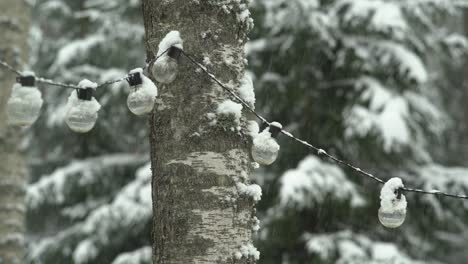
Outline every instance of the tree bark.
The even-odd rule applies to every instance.
[[[18,148],[18,144],[20,137],[18,129],[12,128],[7,126],[6,113],[6,104],[15,80],[15,76],[3,69],[0,72],[0,263],[24,263],[24,238],[25,226],[24,222],[25,210],[25,196],[26,176],[24,164]],[[0,43],[0,57],[18,68],[27,60],[29,47],[28,42],[31,14],[31,5],[23,0],[19,1],[0,1],[0,29],[1,34]]]
[[[207,77],[199,71],[182,55],[179,60],[179,74],[176,80],[168,85],[158,84],[159,94],[154,110],[149,119],[152,169],[153,223],[153,263],[177,263],[181,264],[198,263],[256,263],[253,257],[240,257],[239,252],[242,247],[252,243],[252,228],[255,210],[253,200],[240,194],[235,186],[237,182],[247,183],[251,168],[250,151],[250,139],[242,132],[232,131],[228,124],[211,125],[207,117],[207,113],[215,113],[217,105],[228,98],[227,94]],[[249,25],[239,18],[239,13],[246,1],[230,1],[223,6],[220,1],[202,0],[143,0],[143,9],[148,59],[152,59],[157,51],[159,42],[171,30],[179,31],[184,41],[184,51],[192,55],[199,61],[206,61],[205,66],[223,82],[238,86],[244,72],[244,54],[243,50]],[[245,128],[246,118],[244,114],[241,120],[241,128]]]
[[[464,136],[464,142],[462,142],[462,152],[464,164],[462,165],[468,166],[468,104],[465,103],[463,111],[464,113],[464,124],[463,128]],[[465,66],[465,74],[463,86],[464,91],[463,95],[464,99],[464,103],[465,101],[466,103],[468,99],[468,59],[466,59]],[[466,8],[465,7],[463,14],[463,23],[464,33],[467,38],[468,36],[468,9]]]

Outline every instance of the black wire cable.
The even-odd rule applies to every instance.
[[[325,156],[336,163],[349,168],[362,175],[367,177],[380,184],[385,184],[384,180],[351,164],[328,153],[324,150],[315,146],[310,143],[295,136],[291,133],[283,129],[280,130],[282,134],[314,151],[319,155]],[[250,105],[232,90],[225,85],[211,73],[201,64],[190,55],[184,51],[180,50],[183,55],[194,65],[207,75],[210,79],[216,83],[233,97],[260,120],[269,126],[273,124],[253,109]],[[468,195],[452,194],[436,190],[428,191],[414,188],[402,187],[401,191],[423,194],[427,194],[439,196],[443,196],[460,199],[468,199]],[[62,83],[39,77],[35,77],[37,82],[60,87],[74,89],[84,89],[75,85]],[[19,76],[23,74],[4,61],[0,60],[0,65]],[[98,87],[102,87],[126,80],[127,80],[128,74],[126,77],[108,81],[98,85]],[[172,46],[150,61],[148,65],[154,64],[157,60],[169,51]]]
[[[0,60],[0,65],[12,72],[19,76],[21,76],[21,72],[15,69],[10,65],[4,61]]]

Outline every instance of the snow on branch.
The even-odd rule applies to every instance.
[[[304,240],[306,244],[306,248],[309,253],[319,256],[322,260],[337,263],[357,264],[364,263],[388,263],[411,264],[421,264],[426,262],[419,261],[412,259],[393,244],[385,242],[374,241],[364,235],[358,234],[348,230],[344,230],[333,233],[323,234],[313,234],[307,233],[303,235]]]
[[[406,47],[400,44],[390,41],[376,42],[376,49],[384,55],[381,57],[382,63],[386,64],[391,62],[395,62],[399,67],[399,73],[403,75],[407,75],[418,83],[425,83],[428,79],[428,74],[426,66],[419,56],[410,50]]]
[[[37,259],[41,260],[46,259],[49,254],[61,254],[63,258],[71,258],[77,264],[92,262],[95,258],[104,253],[109,242],[112,242],[113,247],[118,247],[125,244],[129,237],[119,235],[122,230],[132,230],[132,236],[140,236],[144,231],[152,216],[151,187],[150,181],[151,175],[150,164],[146,164],[137,171],[135,179],[126,185],[114,198],[111,203],[102,205],[92,211],[85,220],[57,234],[47,238],[42,239],[36,243],[31,244],[30,254],[32,259]],[[73,249],[66,252],[61,250],[64,246]]]
[[[98,254],[98,250],[96,246],[92,240],[87,238],[81,241],[73,253],[73,257],[74,263],[78,264],[82,264],[91,262],[97,255]]]
[[[349,138],[354,137],[364,137],[373,133],[379,135],[382,140],[383,148],[386,152],[390,152],[395,149],[400,149],[400,147],[410,144],[411,140],[411,132],[407,122],[409,115],[408,101],[404,98],[390,92],[390,89],[382,85],[379,81],[369,77],[365,77],[360,79],[355,85],[365,87],[361,97],[361,101],[369,103],[369,107],[359,104],[355,104],[345,112],[344,120],[346,127],[345,132],[345,136]]]
[[[82,188],[102,181],[103,173],[99,172],[115,169],[116,167],[137,166],[148,160],[144,155],[125,154],[115,154],[113,155],[106,155],[79,161],[79,160],[74,161],[61,168],[56,169],[52,174],[42,176],[39,181],[28,186],[26,197],[27,205],[32,209],[36,209],[47,204],[52,205],[58,205],[66,203],[67,198],[74,191],[73,187],[78,185]],[[109,177],[114,176],[109,174]]]
[[[355,86],[362,90],[360,98],[360,103],[346,109],[344,116],[344,121],[346,126],[345,135],[347,138],[356,137],[365,137],[369,135],[379,135],[383,148],[388,153],[394,151],[399,151],[403,146],[415,148],[421,146],[426,142],[414,140],[414,134],[422,133],[422,129],[428,129],[435,135],[439,135],[447,126],[447,118],[432,101],[420,94],[411,91],[407,91],[402,94],[395,93],[391,87],[387,87],[378,80],[372,77],[364,76],[356,81]],[[411,121],[413,116],[424,116],[424,124],[417,124]]]
[[[435,195],[425,195],[421,197],[421,201],[428,204],[434,211],[433,217],[435,217],[440,220],[450,218],[453,224],[453,228],[456,225],[461,228],[465,228],[463,222],[465,215],[463,210],[447,210],[447,204],[445,200],[438,199],[437,195],[441,193],[441,191],[445,191],[453,193],[468,193],[468,169],[460,167],[448,167],[436,164],[420,167],[414,170],[414,173],[402,173],[402,177],[412,181],[416,185]],[[459,204],[454,204],[455,208],[459,208]]]
[[[342,169],[332,164],[327,163],[314,156],[308,156],[301,161],[296,169],[289,170],[284,173],[280,180],[281,185],[280,190],[280,203],[284,206],[296,206],[300,208],[309,207],[323,202],[327,195],[332,195],[339,200],[349,200],[352,207],[359,207],[364,205],[365,201],[357,189],[354,183],[347,178]]]
[[[384,1],[380,0],[362,0],[360,1],[347,0],[343,1],[338,1],[337,10],[343,10],[344,6],[348,7],[343,15],[337,15],[337,17],[341,17],[345,25],[356,25],[356,23],[366,23],[367,26],[376,31],[385,32],[391,32],[398,33],[400,38],[407,29],[408,25],[402,11],[401,5],[395,2]]]
[[[130,252],[126,252],[121,254],[116,257],[112,263],[113,264],[150,264],[152,261],[152,252],[151,247],[147,246],[148,247],[143,247],[134,251]]]
[[[115,197],[111,204],[101,206],[95,210],[88,216],[83,225],[82,230],[88,238],[93,240],[98,245],[106,245],[108,240],[112,240],[113,244],[125,243],[126,237],[120,237],[120,242],[115,235],[122,230],[128,230],[132,229],[134,233],[139,229],[143,229],[150,220],[152,216],[151,186],[150,182],[151,176],[150,164],[148,164],[138,170],[136,175],[136,179],[124,187]],[[81,243],[87,243],[86,240],[77,245],[75,252],[80,249]],[[77,261],[76,263],[88,263],[85,261],[81,262]]]
[[[116,196],[111,204],[102,206],[91,213],[86,220],[84,226],[84,231],[91,235],[92,234],[100,233],[108,238],[106,233],[112,229],[117,230],[121,225],[130,226],[142,222],[143,219],[150,219],[152,214],[151,210],[151,187],[150,183],[151,175],[150,164],[147,164],[138,170],[137,173],[136,179],[125,186]]]
[[[68,43],[65,45],[58,51],[57,56],[53,64],[50,69],[51,72],[56,72],[61,70],[67,66],[71,62],[80,58],[86,57],[90,53],[91,49],[106,42],[106,37],[100,34],[95,35],[91,35],[86,38],[82,39],[78,39]]]

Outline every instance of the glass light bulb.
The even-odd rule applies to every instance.
[[[271,137],[271,135],[268,131],[264,131],[256,136],[253,141],[252,152],[252,156],[255,161],[261,165],[269,165],[273,163],[276,159],[280,148],[278,144],[275,139]]]
[[[8,101],[7,106],[7,110],[8,122],[10,125],[21,126],[29,126],[33,124],[37,119],[39,115],[41,107],[43,102],[40,91],[35,87],[24,87],[19,84],[14,84],[11,96]]]
[[[396,210],[392,210],[394,211],[389,213],[383,211],[381,207],[378,212],[378,218],[382,225],[388,228],[395,228],[399,227],[404,223],[406,215],[406,209]]]
[[[65,118],[66,123],[72,131],[80,133],[85,133],[90,131],[94,126],[98,117],[97,111],[93,111],[89,105],[91,101],[79,100],[76,104],[70,107],[66,115],[66,120]]]
[[[153,64],[152,69],[152,73],[154,77],[158,82],[165,83],[169,83],[173,82],[176,78],[178,73],[178,64],[177,60],[166,55],[164,55],[161,57]]]
[[[133,89],[132,90],[127,99],[127,105],[129,109],[133,114],[137,115],[141,115],[146,114],[151,112],[154,106],[155,97],[150,94],[146,93],[140,89],[141,84]]]

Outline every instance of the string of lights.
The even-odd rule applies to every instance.
[[[386,181],[349,163],[334,156],[330,154],[324,150],[315,146],[310,143],[295,136],[291,133],[281,128],[280,132],[284,135],[297,142],[305,146],[310,149],[314,150],[319,156],[324,156],[339,164],[340,164],[353,170],[359,174],[363,175],[381,184],[385,184]],[[222,88],[230,94],[240,103],[246,108],[260,120],[269,126],[271,126],[273,122],[270,122],[264,117],[257,112],[247,103],[241,98],[233,91],[216,78],[216,76],[208,71],[203,65],[198,62],[190,55],[183,51],[181,52],[191,63],[195,65],[207,75],[211,79],[216,83]],[[428,191],[414,188],[402,187],[401,186],[400,190],[406,192],[411,192],[423,194],[440,195],[454,198],[463,199],[468,199],[467,195],[452,194],[444,192],[437,190],[432,190]]]
[[[349,163],[330,154],[321,148],[317,147],[285,130],[276,122],[271,122],[256,111],[234,91],[225,85],[213,74],[207,70],[207,68],[197,61],[193,56],[178,48],[172,46],[151,60],[148,64],[153,66],[162,56],[178,58],[180,54],[184,55],[189,61],[203,72],[207,76],[233,97],[237,101],[258,118],[265,126],[269,128],[272,136],[276,136],[279,132],[294,141],[314,151],[319,156],[324,156],[336,163],[349,168],[359,174],[369,178],[377,183],[385,185],[386,181]],[[148,83],[149,79],[143,75],[142,70],[133,72],[126,76],[118,79],[107,81],[98,85],[96,83],[94,89],[106,86],[123,81],[128,81],[131,87],[143,86]],[[400,198],[402,192],[411,192],[415,193],[450,197],[460,199],[468,199],[468,195],[457,194],[453,194],[436,190],[426,190],[404,187],[402,185],[394,190]],[[65,88],[83,90],[90,90],[89,85],[85,85],[81,84],[77,85],[66,84],[39,77],[34,77],[37,82],[54,86]],[[22,76],[22,72],[16,69],[4,61],[0,59],[0,65],[18,76]],[[133,113],[138,114],[148,113],[148,109],[152,110],[152,105],[155,101],[150,101],[151,108],[145,107],[144,111],[140,111],[134,107],[132,109],[130,100],[128,103],[129,107]],[[93,95],[82,95],[78,94],[77,97],[81,99],[87,97],[87,100],[91,100]],[[90,130],[94,124],[96,116],[92,125],[86,132]],[[147,91],[151,90],[152,86],[147,89],[141,89]],[[153,68],[153,76],[155,72]]]
[[[41,77],[35,77],[35,81],[43,84],[53,86],[70,89],[86,89],[78,85],[68,84]],[[22,72],[16,69],[5,61],[0,59],[0,66],[1,66],[18,76],[22,76],[23,74]],[[107,81],[101,84],[97,84],[97,88],[99,88],[111,85],[120,82],[127,80],[128,76],[127,74],[127,76],[120,78],[112,80]],[[167,53],[170,48],[163,52],[158,56],[154,58],[151,62],[154,62]]]

